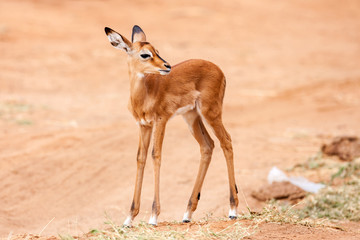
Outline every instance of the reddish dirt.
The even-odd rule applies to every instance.
[[[356,0],[281,1],[230,1],[203,0],[197,1],[112,1],[75,1],[15,0],[0,2],[0,237],[28,233],[47,235],[82,233],[101,226],[105,219],[105,212],[119,225],[124,220],[130,206],[135,176],[138,129],[127,108],[129,85],[125,54],[112,48],[105,36],[103,28],[108,26],[129,37],[132,26],[137,23],[144,29],[150,42],[160,50],[162,57],[172,64],[191,58],[203,58],[218,64],[227,76],[227,87],[224,104],[224,122],[233,139],[237,180],[240,199],[239,211],[245,211],[247,203],[251,209],[261,208],[262,204],[249,195],[265,182],[267,173],[273,165],[285,169],[303,161],[318,152],[321,145],[336,136],[360,136],[360,2]],[[184,211],[194,182],[199,160],[199,149],[180,116],[169,122],[165,138],[161,174],[161,210],[160,221],[180,220]],[[203,217],[209,212],[222,217],[228,212],[228,191],[226,165],[217,141],[216,149],[204,184],[198,209],[194,216],[195,220]],[[282,237],[288,240],[289,229],[295,228],[294,235],[306,234],[295,239],[307,239],[314,231],[319,233],[318,239],[329,237],[328,232],[304,228],[267,226],[254,239],[260,239],[269,234],[275,238]],[[143,187],[141,210],[136,222],[148,219],[151,208],[153,193],[152,165],[150,160],[146,168]],[[360,224],[353,224],[352,229],[358,228]]]
[[[166,231],[170,227],[179,231],[187,231],[190,233],[198,231],[200,227],[203,229],[209,229],[214,232],[228,231],[226,229],[233,229],[230,227],[237,222],[242,228],[247,229],[251,236],[243,238],[246,239],[290,239],[288,240],[297,239],[358,239],[359,230],[357,229],[358,225],[353,223],[344,223],[336,225],[332,227],[319,227],[315,228],[299,225],[295,225],[284,223],[260,223],[257,225],[252,221],[247,220],[227,221],[219,222],[210,220],[209,222],[205,222],[190,224],[180,224],[166,223],[160,224],[157,228],[158,231]]]
[[[314,239],[332,239],[351,240],[355,240],[359,238],[358,224],[345,224],[340,231],[339,229],[320,227],[315,228],[303,226],[287,224],[268,223],[264,223],[259,226],[259,231],[245,239],[261,240],[264,239],[279,239],[290,240],[297,239],[295,240]]]
[[[359,234],[359,230],[356,229],[358,225],[351,223],[345,223],[338,225],[334,225],[334,227],[319,227],[315,228],[299,225],[295,225],[284,223],[261,223],[257,226],[255,226],[254,222],[246,220],[238,220],[239,225],[243,228],[248,230],[251,235],[243,239],[284,239],[284,240],[301,239],[358,239]],[[226,231],[227,228],[231,230],[231,225],[235,224],[235,221],[214,222],[210,222],[204,223],[198,223],[190,225],[186,224],[165,224],[161,225],[156,229],[159,231],[166,231],[170,227],[174,229],[182,231],[195,232],[199,230],[199,226],[203,229],[209,229],[214,232]]]

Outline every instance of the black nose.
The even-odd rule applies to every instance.
[[[169,69],[171,69],[171,66],[167,63],[165,63],[164,66]]]

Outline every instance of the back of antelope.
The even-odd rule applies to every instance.
[[[166,124],[173,115],[182,115],[195,139],[199,143],[201,155],[200,164],[195,183],[182,222],[190,222],[193,213],[196,209],[200,197],[200,193],[207,170],[210,163],[214,145],[213,141],[205,127],[204,122],[212,129],[215,135],[219,140],[225,156],[227,165],[230,193],[230,206],[229,217],[234,220],[237,216],[238,197],[234,174],[233,152],[231,139],[222,122],[222,107],[226,83],[224,74],[219,67],[212,63],[204,60],[187,60],[171,67],[169,63],[162,59],[154,46],[147,42],[145,34],[141,28],[135,25],[133,28],[131,42],[115,31],[106,27],[105,31],[112,46],[125,51],[128,56],[128,62],[130,82],[130,92],[129,109],[139,126],[139,144],[137,158],[137,170],[134,194],[129,215],[123,224],[130,227],[133,220],[139,212],[141,191],[145,164],[151,137],[153,134],[153,146],[152,155],[154,167],[155,189],[154,199],[149,224],[157,225],[157,219],[160,212],[159,181],[160,177],[161,153]]]

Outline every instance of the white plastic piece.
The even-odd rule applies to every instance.
[[[308,192],[315,193],[316,193],[322,188],[326,186],[323,184],[318,183],[314,183],[310,181],[303,177],[290,177],[289,180],[289,182],[296,186],[297,186]]]
[[[268,183],[270,184],[274,182],[289,182],[294,185],[308,192],[315,193],[316,193],[322,188],[326,186],[323,184],[315,183],[310,181],[303,177],[289,177],[282,171],[276,167],[273,167],[270,171],[267,178],[268,179]]]
[[[284,182],[289,181],[289,179],[285,173],[276,167],[273,167],[270,171],[267,178],[269,184],[272,184],[274,182]]]

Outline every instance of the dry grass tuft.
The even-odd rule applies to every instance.
[[[95,229],[89,232],[83,239],[105,240],[132,239],[160,239],[158,240],[165,239],[242,239],[253,234],[257,226],[244,226],[241,222],[222,219],[208,219],[207,222],[201,221],[190,224],[174,223],[162,225],[158,227],[154,227],[145,223],[141,223],[134,227],[130,228],[117,226],[110,220],[105,223],[111,227],[106,230],[99,230]],[[218,223],[221,223],[221,229],[219,229]]]

